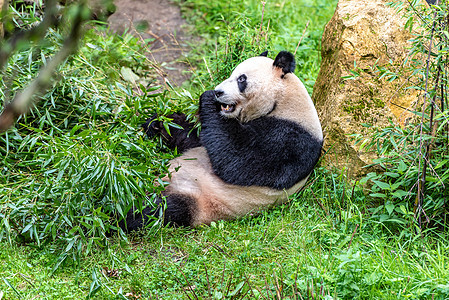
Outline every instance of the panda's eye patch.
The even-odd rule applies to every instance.
[[[241,75],[240,75],[237,80],[240,84],[241,83],[245,82],[247,78],[245,74]]]
[[[240,92],[243,93],[247,86],[247,76],[244,74],[240,75],[237,79],[238,87]]]

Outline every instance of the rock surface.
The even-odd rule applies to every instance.
[[[377,127],[383,127],[388,125],[390,119],[397,124],[403,124],[411,115],[406,109],[416,104],[418,98],[416,93],[404,89],[405,79],[399,79],[389,83],[385,77],[380,80],[377,66],[386,66],[391,62],[393,67],[399,70],[406,57],[411,45],[409,41],[413,36],[404,27],[406,20],[392,8],[387,6],[388,0],[340,0],[338,4],[334,15],[325,28],[322,40],[322,62],[320,72],[314,87],[313,99],[316,105],[326,135],[324,148],[327,152],[324,158],[324,163],[341,170],[346,169],[349,175],[356,177],[364,174],[367,170],[362,167],[373,162],[374,154],[359,151],[359,147],[349,135],[359,133],[369,138],[367,129],[361,125],[367,123]],[[341,77],[354,75],[350,70],[355,70],[359,75],[352,79],[345,80]]]

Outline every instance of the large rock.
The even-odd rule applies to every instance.
[[[413,35],[404,29],[406,19],[386,4],[390,0],[340,0],[338,4],[334,15],[325,28],[322,40],[322,65],[314,89],[313,98],[320,116],[326,136],[324,149],[328,151],[324,158],[325,163],[341,169],[346,169],[351,176],[358,176],[367,171],[363,167],[372,162],[375,154],[359,151],[359,145],[354,145],[354,141],[349,135],[359,133],[369,138],[369,134],[363,123],[371,124],[376,127],[382,127],[388,125],[390,119],[397,124],[402,124],[412,115],[405,109],[416,103],[417,93],[405,89],[404,83],[406,79],[399,79],[389,83],[385,77],[380,80],[377,67],[388,66],[391,62],[397,70],[402,69],[401,65],[406,57],[411,45],[409,41]],[[354,75],[349,70],[354,70],[360,74],[354,79],[345,80],[341,77]]]

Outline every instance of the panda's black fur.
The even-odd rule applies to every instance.
[[[146,123],[142,125],[144,131],[149,138],[153,138],[157,135],[161,135],[165,144],[171,149],[173,150],[177,147],[178,152],[182,153],[191,148],[202,146],[201,145],[198,132],[198,128],[195,128],[195,124],[188,122],[185,115],[181,113],[175,113],[165,116],[172,120],[172,122],[180,126],[181,128],[171,126],[169,134],[164,127],[162,121],[157,120],[158,117],[155,113],[151,118],[147,119]]]
[[[291,188],[295,184],[310,174],[320,155],[321,149],[321,142],[314,138],[298,124],[290,121],[268,116],[261,117],[243,124],[232,118],[227,119],[216,117],[219,111],[216,105],[215,91],[207,91],[200,97],[200,119],[202,126],[200,136],[202,144],[206,149],[215,174],[227,183],[242,186],[264,186],[279,190]]]
[[[320,156],[323,139],[318,117],[308,94],[301,82],[293,73],[296,65],[292,53],[281,51],[274,60],[263,58],[267,53],[262,53],[260,58],[247,60],[237,67],[231,76],[213,90],[204,92],[200,97],[199,110],[199,119],[201,123],[201,131],[199,135],[193,124],[189,123],[183,114],[177,113],[167,116],[185,129],[171,127],[169,135],[155,115],[142,126],[149,137],[160,133],[170,148],[177,148],[183,155],[173,160],[170,173],[164,180],[170,182],[162,196],[156,199],[156,209],[148,205],[140,214],[129,213],[126,219],[126,228],[122,221],[120,226],[128,230],[140,229],[151,216],[162,217],[164,222],[182,226],[194,226],[220,219],[226,219],[241,216],[250,212],[259,210],[282,201],[303,186]],[[162,209],[164,201],[166,209]]]
[[[126,219],[126,225],[122,220],[119,224],[124,230],[130,231],[142,228],[144,224],[147,224],[151,217],[162,218],[165,225],[170,223],[179,226],[190,226],[192,223],[193,213],[196,208],[195,198],[189,196],[180,194],[171,194],[163,198],[159,197],[156,198],[154,205],[145,206],[141,213],[129,213]],[[164,200],[166,205],[164,210]]]

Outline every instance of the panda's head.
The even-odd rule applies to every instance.
[[[286,51],[281,51],[276,57],[274,61],[266,56],[267,52],[263,53],[259,56],[248,59],[239,64],[232,73],[230,77],[217,86],[215,89],[216,100],[221,104],[221,114],[225,117],[238,119],[243,122],[249,121],[268,114],[276,108],[277,102],[284,97],[285,91],[289,89],[289,85],[295,84],[287,78],[290,76],[297,78],[293,74],[295,67],[294,55]]]

